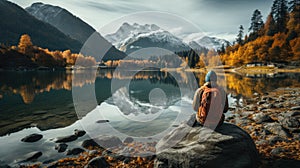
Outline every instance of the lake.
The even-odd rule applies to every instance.
[[[72,134],[75,129],[84,129],[88,133],[81,139],[69,144],[70,147],[80,145],[83,139],[91,138],[101,135],[115,135],[123,139],[130,136],[142,141],[156,141],[174,128],[181,122],[189,117],[193,112],[191,105],[194,92],[196,88],[204,83],[205,74],[201,73],[181,72],[165,72],[150,70],[145,70],[137,72],[124,70],[117,72],[110,70],[101,70],[97,72],[85,71],[72,72],[68,71],[32,71],[28,72],[16,71],[0,71],[0,164],[17,164],[25,154],[34,151],[43,151],[43,156],[39,159],[43,161],[65,157],[64,153],[58,154],[54,149],[53,139],[57,137]],[[251,99],[254,94],[264,94],[281,87],[299,87],[300,79],[300,73],[287,73],[252,75],[242,75],[235,73],[218,74],[219,84],[224,87],[228,95],[231,108],[238,108],[243,106],[244,100]],[[42,140],[32,144],[23,143],[19,140],[32,133],[39,133],[44,136]],[[103,123],[106,119],[110,122]]]

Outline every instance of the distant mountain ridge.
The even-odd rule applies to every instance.
[[[219,49],[223,46],[226,48],[226,47],[231,45],[232,44],[228,41],[224,39],[220,39],[215,37],[214,37],[205,36],[201,37],[189,40],[185,42],[187,43],[193,48],[205,47],[205,48],[218,50]]]
[[[38,19],[42,21],[50,24],[58,29],[65,34],[78,41],[82,44],[84,44],[93,33],[97,33],[96,30],[82,20],[71,13],[65,9],[58,6],[54,6],[49,4],[45,4],[38,2],[39,3],[34,3],[29,7],[26,8],[26,11]],[[103,60],[113,60],[122,59],[127,56],[126,55],[126,54],[118,50],[113,46],[108,50],[108,51],[104,57]],[[98,33],[97,37],[100,45],[100,43],[104,45],[110,43]]]
[[[179,38],[173,35],[169,32],[162,29],[154,24],[148,24],[142,25],[135,23],[131,25],[125,22],[115,33],[106,35],[105,38],[110,42],[117,48],[122,51],[126,52],[128,54],[142,48],[153,47],[157,47],[166,49],[174,52],[179,51],[188,50],[191,48],[186,44]]]
[[[115,33],[105,35],[105,38],[114,45],[118,49],[127,53],[131,53],[132,52],[142,48],[153,47],[157,47],[167,49],[174,52],[187,50],[194,49],[199,49],[203,48],[214,49],[216,50],[222,47],[222,45],[227,46],[231,43],[223,39],[219,39],[215,37],[203,36],[205,37],[199,37],[192,39],[187,39],[183,40],[183,39],[177,37],[169,32],[162,29],[158,26],[154,24],[149,24],[141,25],[137,23],[131,24],[124,22],[120,27]]]
[[[62,8],[57,6],[53,6],[48,4],[44,4],[40,2],[36,3],[34,3],[29,7],[25,8],[26,11],[37,18],[38,19],[52,25],[58,29],[65,34],[76,40],[80,41],[82,44],[88,39],[90,35],[94,33],[96,30],[79,18],[75,16],[65,9]]]
[[[17,45],[19,41],[21,35],[25,34],[29,34],[34,44],[35,45],[52,50],[61,50],[61,51],[65,50],[70,49],[74,52],[79,52],[81,47],[81,43],[76,40],[72,39],[61,32],[56,28],[35,18],[25,11],[24,9],[13,3],[5,0],[0,0],[0,42],[9,45]]]

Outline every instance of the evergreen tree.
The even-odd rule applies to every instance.
[[[276,32],[276,28],[275,21],[272,14],[269,14],[264,27],[265,33],[265,34],[269,36],[273,36]]]
[[[261,12],[257,9],[256,9],[253,14],[252,18],[251,19],[251,25],[249,29],[249,31],[253,31],[251,32],[256,33],[263,27],[264,23],[262,19],[263,16],[262,16]]]
[[[296,12],[294,11],[299,10],[300,2],[300,0],[293,0],[289,2],[290,7],[289,8],[290,13],[291,12]]]
[[[243,25],[240,25],[238,33],[236,40],[237,43],[241,45],[243,43],[243,39],[242,39],[244,35],[243,36],[244,32],[244,28]]]
[[[292,39],[296,37],[298,33],[300,36],[300,0],[292,0],[289,4],[291,5],[289,9],[290,11],[290,17],[288,23],[287,22],[287,27],[289,31],[288,33],[289,35],[289,39]]]
[[[274,0],[271,10],[271,14],[272,14],[276,24],[275,23],[276,32],[284,32],[286,31],[286,27],[288,19],[288,13],[287,0]]]

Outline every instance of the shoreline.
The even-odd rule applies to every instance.
[[[244,130],[250,135],[254,142],[261,158],[260,167],[279,167],[285,165],[285,167],[295,166],[295,165],[299,166],[300,158],[300,136],[298,132],[300,131],[300,126],[299,124],[295,127],[288,122],[295,122],[296,119],[300,124],[300,113],[296,110],[300,110],[300,107],[297,102],[300,102],[300,87],[295,87],[293,88],[279,88],[269,93],[263,94],[255,94],[255,98],[247,99],[242,107],[238,107],[230,110],[230,115],[226,117],[225,121],[238,126]],[[54,161],[47,165],[46,167],[82,167],[88,165],[94,159],[101,158],[106,160],[111,166],[132,167],[153,167],[155,158],[155,156],[141,157],[131,157],[119,155],[112,152],[112,153],[97,146],[88,146],[85,151],[76,155]],[[125,147],[132,150],[133,154],[142,149],[146,149],[155,153],[155,143],[151,144],[144,144],[136,141],[130,142],[128,143],[124,143]],[[25,167],[33,167],[46,166],[42,163],[38,163],[32,164],[28,163]],[[117,147],[116,149],[112,149],[112,151],[118,151]]]

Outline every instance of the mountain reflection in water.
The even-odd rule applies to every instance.
[[[168,102],[170,106],[180,99],[180,90],[177,83],[182,83],[189,85],[189,79],[184,72],[176,72],[180,78],[176,81],[170,73],[157,71],[141,71],[132,76],[128,72],[115,73],[111,70],[101,70],[100,72],[92,73],[87,71],[71,72],[56,71],[54,72],[41,71],[27,72],[0,72],[0,128],[1,126],[0,134],[1,136],[18,131],[24,128],[35,126],[42,130],[63,127],[67,126],[75,122],[78,118],[74,108],[72,94],[72,87],[76,87],[83,88],[94,85],[97,104],[105,102],[114,104],[110,99],[113,97],[111,91],[111,83],[112,79],[118,81],[127,80],[131,80],[128,98],[137,103],[134,107],[138,107],[134,110],[130,109],[124,110],[125,115],[130,111],[137,116],[140,110],[145,113],[159,111],[156,107],[149,106],[149,94],[152,88],[159,88],[165,91]],[[271,76],[266,75],[254,76],[245,76],[229,73],[231,74],[219,74],[219,84],[224,87],[229,94],[238,99],[247,99],[252,98],[254,93],[262,94],[271,91],[280,87],[299,87],[300,74],[296,73],[288,73],[278,74]],[[199,85],[203,85],[205,73],[195,73],[196,80]],[[93,104],[89,105],[87,101],[87,106],[86,113],[95,108]],[[193,93],[187,96],[192,99]],[[124,104],[121,108],[125,108]]]

